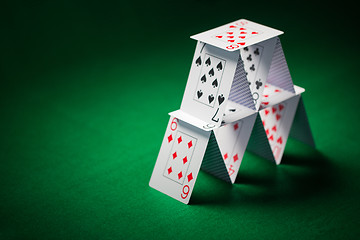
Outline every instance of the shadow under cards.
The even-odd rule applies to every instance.
[[[207,185],[200,184],[199,189],[195,187],[190,205],[204,205],[208,204],[223,205],[229,204],[231,205],[254,204],[262,203],[271,204],[290,204],[307,199],[332,195],[336,193],[340,186],[339,178],[335,168],[330,160],[325,157],[322,153],[315,149],[307,146],[299,142],[293,142],[295,152],[285,151],[281,164],[278,165],[249,153],[246,153],[241,167],[234,185],[225,182],[202,172],[199,182],[206,178]]]

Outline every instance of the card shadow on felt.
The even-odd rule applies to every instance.
[[[261,158],[250,153],[245,154],[242,165],[234,185],[230,184],[218,179],[214,180],[210,179],[211,175],[207,174],[206,179],[208,182],[206,187],[212,190],[206,190],[204,186],[200,184],[199,188],[195,187],[190,203],[192,205],[224,205],[228,204],[233,205],[251,205],[264,203],[269,204],[278,204],[279,200],[282,204],[292,204],[296,202],[300,202],[306,199],[321,197],[328,197],[337,193],[339,188],[341,188],[341,180],[330,160],[319,151],[294,140],[292,147],[297,151],[285,151],[281,164],[277,165],[267,160]],[[200,174],[199,183],[204,178]]]

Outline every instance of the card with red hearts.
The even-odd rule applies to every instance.
[[[282,34],[283,32],[248,20],[244,19],[241,19],[225,25],[212,29],[208,31],[191,36],[191,38],[195,39],[228,51],[235,51],[248,46],[255,44]]]

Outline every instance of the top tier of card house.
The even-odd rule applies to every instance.
[[[198,40],[192,62],[187,84],[180,109],[169,114],[203,130],[208,131],[228,123],[248,116],[261,107],[261,100],[273,54],[279,40],[277,36],[284,32],[243,19],[237,21],[191,36],[192,39]]]
[[[266,26],[244,19],[238,20],[213,29],[191,36],[191,38],[222,49],[229,51],[235,51],[248,46],[252,45],[283,34],[283,32],[279,30]]]

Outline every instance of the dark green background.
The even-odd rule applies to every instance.
[[[0,7],[0,77],[1,81],[0,104],[0,239],[200,239],[267,239],[271,238],[294,239],[356,239],[360,233],[359,145],[360,139],[358,131],[359,51],[357,40],[358,26],[355,19],[355,7],[345,2],[306,2],[192,1],[160,2],[138,1],[57,1],[34,0],[30,1],[2,1]],[[184,205],[150,188],[148,184],[168,120],[167,112],[179,109],[196,43],[188,36],[241,18],[245,18],[285,31],[281,38],[294,83],[307,89],[303,97],[317,146],[315,150],[289,139],[282,165],[277,166],[249,153],[245,154],[236,185],[229,185],[201,171],[199,175],[190,205]]]

